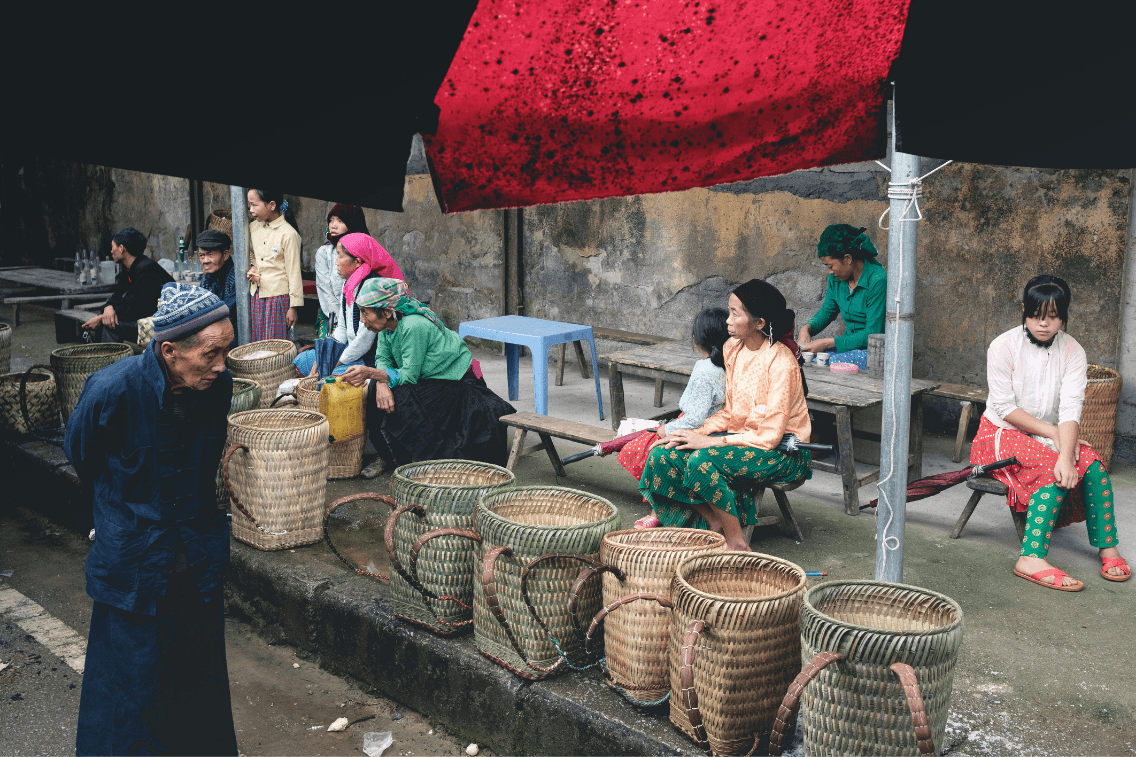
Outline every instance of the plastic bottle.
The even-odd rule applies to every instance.
[[[77,251],[75,257],[75,262],[73,268],[77,283],[80,285],[85,285],[85,275],[86,271],[85,266],[81,258],[81,253]]]
[[[364,431],[364,401],[366,394],[366,386],[356,387],[345,381],[328,376],[320,387],[320,412],[328,418],[330,439],[332,443],[348,441],[359,437]]]

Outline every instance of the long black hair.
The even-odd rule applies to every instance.
[[[762,279],[751,279],[733,290],[732,294],[737,296],[753,321],[760,319],[766,320],[766,328],[762,331],[770,341],[776,342],[792,331],[795,320],[795,312],[788,308],[784,297],[776,287]]]
[[[284,208],[285,200],[283,192],[275,190],[258,189],[254,189],[263,203],[275,202],[277,210],[294,229],[299,232],[298,224],[292,211],[290,208]]]
[[[1065,279],[1048,274],[1041,274],[1030,279],[1023,290],[1022,301],[1023,308],[1022,323],[1024,327],[1026,318],[1033,318],[1047,313],[1051,304],[1056,310],[1058,316],[1064,325],[1068,323],[1068,309],[1071,302],[1071,291]]]
[[[713,364],[719,367],[724,367],[724,356],[722,350],[723,345],[729,337],[727,322],[729,314],[726,309],[719,307],[713,307],[704,309],[696,315],[692,330],[692,336],[694,343],[707,352],[709,358]]]

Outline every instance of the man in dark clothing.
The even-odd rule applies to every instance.
[[[231,238],[221,230],[207,229],[196,238],[197,255],[202,266],[203,274],[201,286],[219,297],[229,309],[229,318],[235,329],[236,325],[236,282],[234,266],[231,256]]]
[[[112,239],[111,248],[113,260],[124,267],[116,277],[115,289],[100,313],[81,325],[85,329],[95,331],[95,341],[109,342],[138,341],[137,319],[152,316],[157,309],[158,298],[163,286],[173,281],[172,277],[155,261],[145,255],[146,239],[136,228],[128,227],[117,231]]]
[[[225,442],[233,381],[224,363],[234,333],[222,300],[194,285],[169,283],[163,290],[154,322],[154,339],[144,352],[96,372],[88,381],[67,426],[64,449],[79,476],[93,490],[94,540],[86,565],[87,592],[94,601],[78,720],[77,751],[79,755],[166,754],[237,754],[226,664],[222,596],[223,572],[229,556],[229,524],[216,502],[215,477]]]

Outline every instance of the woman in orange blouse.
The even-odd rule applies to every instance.
[[[736,492],[729,486],[736,478],[777,484],[811,478],[811,454],[805,450],[787,454],[776,449],[785,433],[793,433],[802,441],[810,440],[811,429],[797,347],[790,337],[795,319],[779,290],[764,280],[753,279],[735,289],[729,299],[728,329],[731,337],[725,344],[726,395],[724,408],[709,418],[698,430],[680,430],[660,439],[650,455],[639,486],[664,526],[695,526],[723,533],[731,550],[750,550],[741,529],[756,522],[756,509],[751,495]]]

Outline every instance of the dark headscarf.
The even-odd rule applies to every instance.
[[[867,227],[855,227],[848,224],[834,224],[829,226],[822,232],[817,248],[817,257],[825,257],[842,258],[846,255],[851,255],[854,260],[863,260],[876,257],[878,252],[866,233]]]
[[[733,290],[732,294],[736,295],[752,318],[766,320],[765,336],[775,342],[780,341],[788,347],[796,358],[800,359],[800,348],[792,337],[795,315],[787,306],[785,298],[776,287],[762,279],[751,279]]]
[[[331,217],[336,216],[347,225],[347,234],[354,233],[369,234],[363,210],[360,206],[336,203],[327,214],[327,223]],[[326,235],[328,240],[332,245],[336,245],[343,235],[332,235],[329,230]]]

